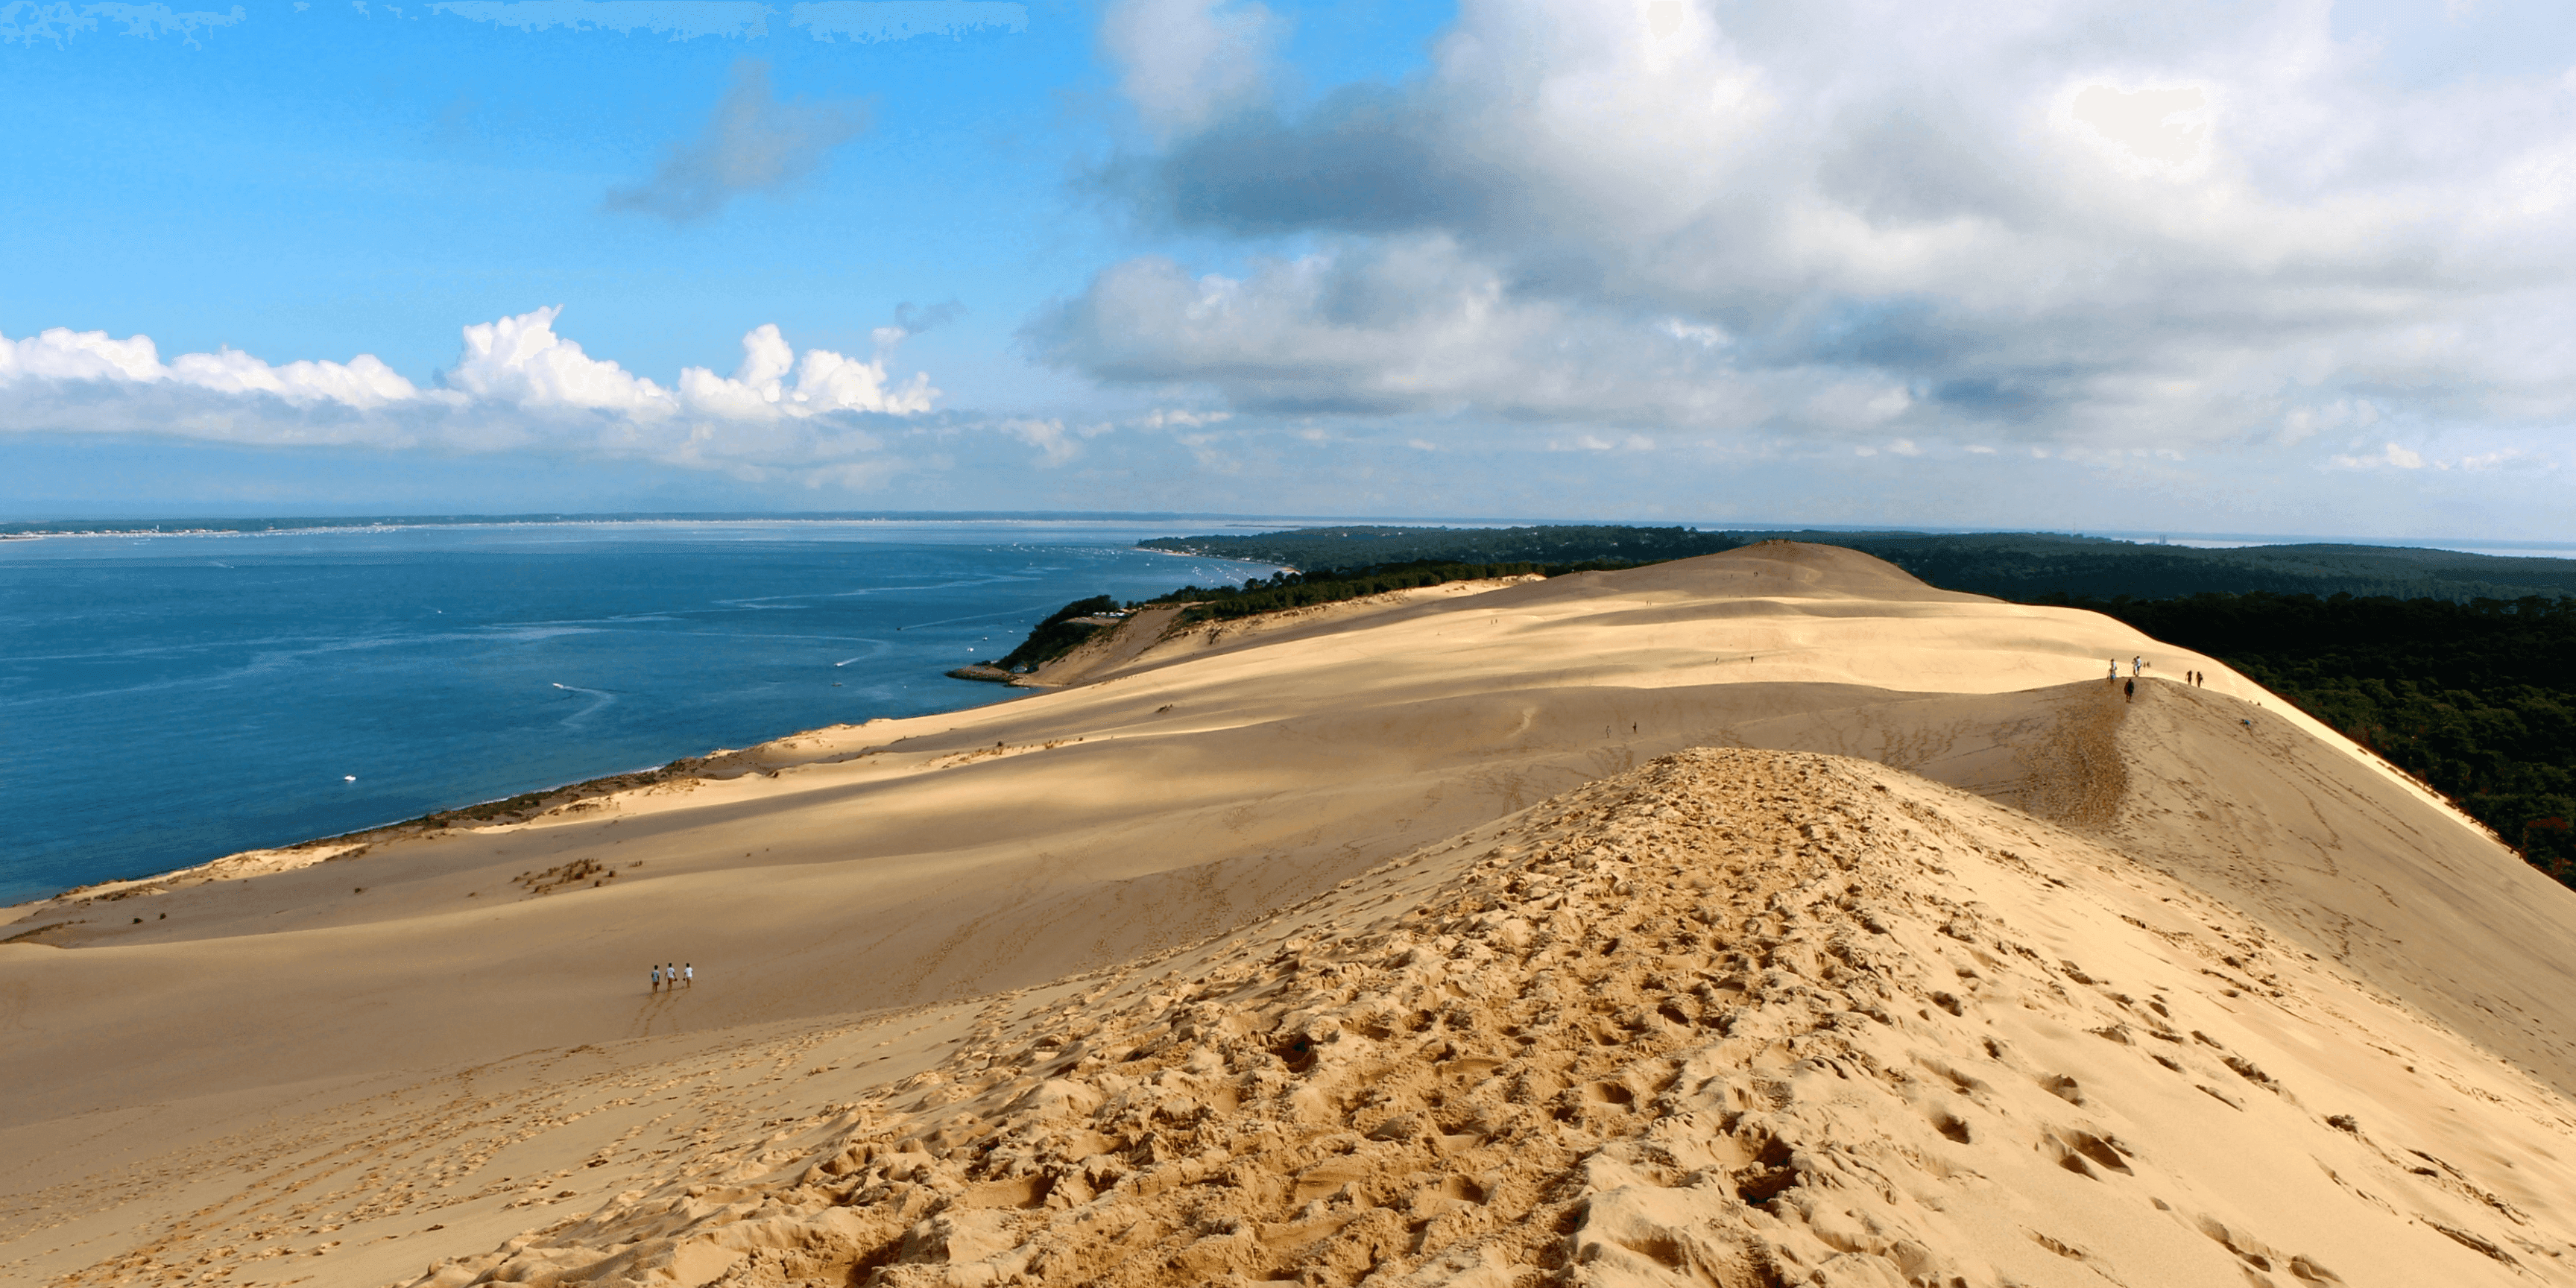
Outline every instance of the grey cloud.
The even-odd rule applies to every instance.
[[[1440,145],[1437,128],[1420,118],[1420,105],[1385,87],[1356,86],[1339,89],[1309,113],[1293,121],[1267,111],[1232,117],[1214,129],[1177,139],[1168,150],[1150,157],[1126,159],[1105,171],[1100,183],[1154,221],[1183,228],[1255,235],[1313,229],[1378,232],[1471,223],[1480,197],[1473,179],[1457,171],[1457,157]]]
[[[2019,225],[2042,213],[2030,208],[2030,193],[2009,174],[2007,162],[1980,143],[1995,136],[1990,122],[1971,133],[1961,118],[1971,116],[1958,102],[1876,104],[1837,124],[1834,150],[1819,157],[1815,177],[1820,193],[1878,226],[1924,225],[1962,218],[1996,219]]]
[[[945,325],[965,315],[968,311],[959,300],[953,299],[927,307],[920,307],[908,301],[898,304],[896,311],[896,324],[908,335],[917,335],[937,327]]]
[[[1606,419],[1724,424],[1746,418],[1764,397],[1761,390],[1725,370],[1704,345],[1670,332],[1638,333],[1631,320],[1555,300],[1521,297],[1443,234],[1339,242],[1328,251],[1299,259],[1265,261],[1241,279],[1192,275],[1169,259],[1139,259],[1102,271],[1082,294],[1046,309],[1022,330],[1022,343],[1043,359],[1124,384],[1210,384],[1237,407],[1273,413],[1350,414],[1446,413],[1476,408],[1511,420]]]
[[[603,202],[607,210],[656,215],[680,224],[710,217],[736,196],[751,192],[778,193],[817,169],[831,150],[865,130],[867,114],[856,104],[844,102],[780,102],[772,97],[766,64],[746,59],[735,64],[733,80],[699,138],[672,147],[652,177],[639,185],[611,189]]]
[[[1112,266],[1023,331],[1039,358],[1119,384],[1199,383],[1248,408],[1480,410],[1504,417],[1830,435],[1894,432],[2079,443],[2260,441],[2314,409],[2364,395],[2431,417],[2526,430],[2576,417],[2576,378],[2542,320],[2576,313],[2576,132],[2554,77],[2394,90],[2374,79],[2369,45],[2336,36],[2323,9],[2245,10],[2227,21],[2119,20],[2075,0],[2033,7],[2002,23],[1977,5],[1934,6],[1897,39],[1868,5],[1828,3],[1789,10],[1701,2],[1659,37],[1630,8],[1567,0],[1465,0],[1424,76],[1400,86],[1343,87],[1302,112],[1242,111],[1118,163],[1099,178],[1146,224],[1302,250],[1226,281],[1157,259]]]

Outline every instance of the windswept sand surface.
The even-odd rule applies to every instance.
[[[524,823],[378,842],[359,856],[135,896],[17,908],[0,952],[0,1277],[11,1282],[434,1283],[1186,1283],[1293,1278],[1336,1283],[2446,1283],[2569,1280],[2576,901],[2414,786],[2220,667],[2093,616],[1939,592],[1851,551],[1780,545],[1133,646],[1087,685],[946,717],[827,729],[724,759],[725,780],[662,782]],[[2131,705],[2101,679],[2105,659],[2144,653],[2159,673],[2208,670],[2208,690],[2150,681]],[[694,962],[695,990],[647,997],[647,963]]]

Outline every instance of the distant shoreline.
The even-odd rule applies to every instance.
[[[948,714],[1024,696],[1019,690],[940,679],[988,634],[1008,642],[1051,602],[1105,587],[1129,598],[1158,594],[1196,578],[1266,575],[1270,567],[1149,557],[1132,542],[1196,525],[967,520],[748,520],[726,523],[668,516],[651,519],[586,518],[563,525],[442,524],[404,533],[375,528],[178,532],[179,525],[98,524],[132,534],[61,544],[27,536],[0,547],[0,564],[34,593],[14,604],[13,639],[30,656],[58,616],[137,586],[219,587],[266,612],[278,600],[258,577],[210,568],[336,565],[335,551],[432,570],[421,588],[395,590],[376,614],[375,574],[315,582],[317,603],[352,604],[347,623],[329,616],[268,671],[301,674],[409,714],[429,691],[366,677],[386,657],[410,668],[454,650],[503,668],[466,686],[476,715],[446,715],[383,744],[358,744],[339,715],[298,699],[288,757],[234,769],[162,744],[152,751],[174,771],[137,794],[100,773],[65,774],[5,812],[26,829],[0,868],[0,906],[39,902],[92,885],[151,881],[238,854],[365,834],[532,791],[556,794],[668,762],[866,717]],[[745,561],[767,570],[760,585],[811,609],[822,628],[775,625],[804,618],[765,612],[739,618],[761,623],[720,669],[741,696],[711,705],[678,696],[705,681],[697,672],[656,671],[645,685],[606,684],[555,668],[615,666],[699,647],[681,626],[626,625],[630,617],[678,604],[696,613],[751,614],[723,601],[740,588],[706,573]],[[622,568],[607,599],[575,605],[588,626],[514,591],[491,622],[483,599],[462,629],[456,595],[472,595],[480,583],[456,572],[455,552],[478,552],[539,568]],[[41,658],[26,673],[82,699],[52,703],[21,732],[75,734],[144,719],[135,704],[171,701],[44,670]],[[526,715],[545,741],[506,771],[485,772],[417,749],[471,744],[478,727],[502,728],[528,697],[580,700]],[[187,695],[187,719],[201,724],[278,686],[302,693],[313,685],[270,678],[228,688],[231,672],[209,663],[169,681]],[[397,648],[365,653],[360,668],[335,644],[344,633]],[[547,689],[547,680],[642,692],[613,698]],[[258,800],[233,800],[236,772],[271,785]],[[606,715],[559,730],[556,721],[610,702]],[[218,721],[220,737],[239,744],[241,721]],[[156,810],[157,801],[215,802]]]
[[[2079,532],[1997,526],[1824,524],[1716,518],[1620,520],[1568,518],[1251,515],[1205,512],[1047,511],[812,511],[803,512],[624,512],[481,515],[369,515],[238,517],[194,515],[0,520],[0,540],[63,536],[138,537],[387,531],[423,528],[739,524],[1198,524],[1277,529],[1361,524],[1432,529],[1446,527],[1575,526],[1607,522],[1716,531],[1959,535],[2075,535],[2139,545],[2195,549],[2222,549],[2272,545],[2349,545],[2423,549],[2494,557],[2576,558],[2576,541],[2474,537],[2102,530]]]
[[[736,516],[708,517],[636,516],[580,516],[557,518],[481,518],[475,517],[324,521],[248,521],[229,526],[80,527],[0,523],[0,541],[66,537],[247,536],[344,533],[473,528],[652,526],[678,527],[723,524],[762,525],[907,525],[950,523],[965,525],[1094,523],[1119,526],[1166,521],[1206,521],[1206,516],[1145,517],[1109,516]]]
[[[535,513],[496,515],[366,515],[261,517],[161,516],[0,520],[0,537],[92,536],[253,535],[282,532],[363,531],[470,527],[747,524],[841,524],[1006,523],[1045,524],[1088,523],[1115,525],[1195,523],[1270,525],[1345,521],[1295,516],[1252,516],[1190,512],[1113,512],[1005,511],[887,512],[677,512]]]

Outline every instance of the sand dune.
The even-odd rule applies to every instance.
[[[1151,969],[1099,975],[1074,1002],[1014,1000],[949,1064],[850,1104],[811,1138],[609,1205],[515,1248],[440,1265],[423,1282],[634,1283],[731,1275],[731,1282],[836,1283],[875,1270],[884,1284],[1318,1282],[1509,1284],[1558,1275],[1601,1284],[2512,1282],[2554,1268],[2576,1234],[2576,1170],[2547,1156],[2576,1142],[2558,1097],[2290,948],[2249,917],[2029,817],[1861,762],[1787,752],[1684,752],[1388,866],[1319,901]]]
[[[0,935],[0,1050],[0,1277],[378,1283],[545,1265],[601,1283],[658,1258],[655,1282],[836,1283],[880,1263],[892,1282],[1261,1277],[1308,1263],[1494,1284],[1534,1271],[1667,1282],[2333,1282],[2444,1282],[2561,1272],[2574,901],[2420,788],[2223,668],[2095,616],[1938,592],[1852,551],[1777,544],[1700,559],[1123,644],[1083,685],[951,716],[818,730],[521,823],[377,839],[359,856],[149,893],[29,906]],[[1328,1078],[1274,1049],[1327,1014],[1353,1046]],[[2150,680],[2132,705],[2101,680],[2105,659],[2141,654],[2161,673],[2210,672],[2207,690]],[[647,997],[646,963],[694,962],[696,990]],[[1325,1156],[1363,1160],[1329,1192],[1304,1193]],[[1410,1008],[1435,1022],[1375,1031],[1358,1017]],[[1197,1102],[1188,1130],[1152,1115],[1175,1096]],[[1688,821],[1629,818],[1650,798]]]

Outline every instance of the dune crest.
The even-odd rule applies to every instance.
[[[1872,764],[1815,755],[1731,750],[1676,754],[1374,871],[1329,896],[1146,975],[1127,971],[987,1027],[950,1063],[862,1099],[819,1144],[616,1202],[508,1250],[439,1266],[419,1284],[1172,1285],[1293,1280],[1316,1285],[1633,1285],[2512,1282],[2553,1271],[2576,1241],[2576,1173],[2550,1157],[2576,1147],[2576,1128],[2555,1096],[2352,985],[2252,922],[2057,828]]]

